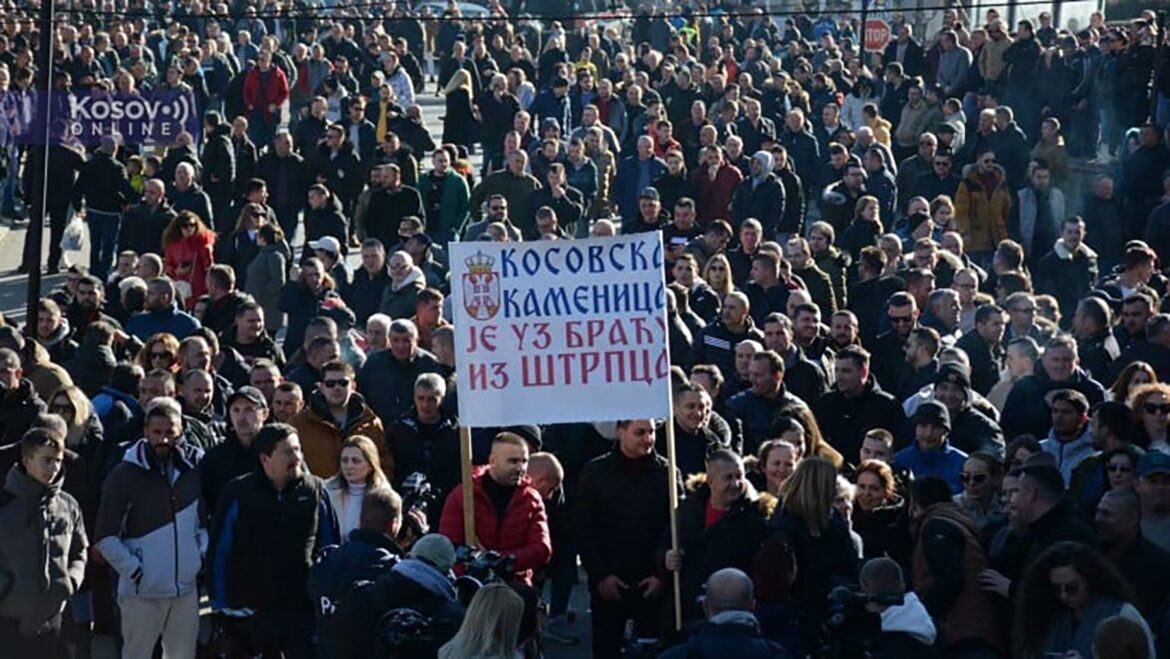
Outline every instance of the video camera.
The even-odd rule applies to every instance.
[[[506,583],[510,583],[515,580],[515,556],[504,554],[494,550],[483,550],[465,545],[461,545],[456,548],[455,561],[464,568],[466,575],[474,578],[482,584],[498,581]]]
[[[865,658],[869,643],[881,633],[880,616],[867,610],[865,605],[874,604],[881,606],[901,606],[904,602],[904,593],[870,593],[854,590],[848,586],[840,585],[833,588],[827,595],[827,609],[821,637],[822,645],[820,656],[831,659],[842,658]]]
[[[410,513],[421,513],[425,518],[428,512],[438,499],[438,496],[424,473],[414,471],[405,478],[400,489],[403,502],[403,523],[398,539],[401,541],[412,535],[416,540],[429,532],[429,528],[424,528]]]

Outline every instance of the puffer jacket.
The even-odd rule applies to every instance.
[[[955,201],[955,223],[958,228],[968,252],[976,253],[993,251],[1000,241],[1010,238],[1008,227],[1011,214],[1012,196],[1006,183],[1006,174],[1002,168],[995,165],[995,187],[989,196],[978,178],[978,170],[975,166],[961,181],[956,192]]]
[[[359,435],[369,437],[378,448],[382,469],[389,479],[393,474],[393,460],[386,449],[385,436],[382,422],[366,404],[364,398],[356,392],[352,394],[348,406],[346,423],[339,428],[326,401],[320,393],[314,392],[308,398],[306,407],[289,421],[298,431],[305,459],[310,472],[320,477],[330,477],[339,473],[341,444],[346,438]]]
[[[68,599],[78,591],[84,578],[88,544],[80,507],[75,499],[61,489],[63,477],[47,487],[29,477],[18,464],[8,471],[4,488],[0,492],[0,618],[19,618],[21,635],[31,636],[60,623],[58,618]]]
[[[551,558],[552,546],[544,502],[527,477],[523,478],[513,493],[503,518],[499,518],[496,507],[484,487],[484,479],[490,478],[486,467],[478,467],[473,475],[473,489],[474,513],[477,541],[481,546],[515,556],[515,567],[518,577],[530,584],[534,571],[545,566]],[[462,485],[455,488],[446,499],[438,531],[456,544],[465,544],[462,502]]]
[[[118,594],[149,599],[175,598],[197,591],[197,578],[208,543],[199,472],[197,466],[204,452],[192,444],[182,441],[173,449],[170,474],[165,473],[154,457],[147,439],[140,439],[127,449],[120,464],[115,467],[104,483],[95,534],[97,549],[118,574]]]
[[[0,388],[0,445],[17,442],[31,425],[37,414],[46,411],[46,404],[37,393],[32,382],[28,379],[22,379],[15,390],[7,390]]]

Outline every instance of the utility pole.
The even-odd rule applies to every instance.
[[[37,95],[36,114],[38,123],[34,122],[33,126],[41,130],[39,143],[30,145],[27,166],[34,166],[31,210],[36,211],[30,214],[26,238],[33,260],[25,265],[30,266],[27,292],[26,331],[31,334],[35,332],[42,278],[42,258],[44,223],[47,207],[49,178],[48,172],[53,126],[51,113],[53,105],[51,97],[53,84],[52,61],[52,35],[54,28],[54,0],[41,0],[39,21],[40,27],[36,65],[43,88]],[[33,158],[34,153],[41,157]]]

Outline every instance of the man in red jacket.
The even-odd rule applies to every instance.
[[[515,433],[502,432],[493,439],[488,466],[477,468],[473,476],[474,515],[477,546],[515,557],[516,578],[531,586],[534,571],[548,564],[552,551],[550,535],[544,503],[538,491],[532,486],[527,474],[529,451],[527,442]],[[440,523],[440,533],[457,545],[466,543],[463,512],[463,488],[461,484],[450,493],[443,508]]]
[[[290,91],[287,77],[281,69],[273,66],[271,52],[261,51],[257,57],[255,66],[246,73],[243,95],[248,118],[250,122],[250,136],[255,144],[260,145],[270,144],[281,121],[284,105],[289,98]]]

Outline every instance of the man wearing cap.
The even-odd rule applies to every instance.
[[[642,195],[653,182],[666,173],[666,163],[654,155],[654,142],[652,137],[644,135],[637,139],[635,154],[623,158],[619,163],[613,189],[612,199],[618,210],[619,214],[624,221],[633,221],[639,214]]]
[[[894,464],[908,469],[918,478],[933,476],[940,478],[949,485],[953,493],[958,493],[962,488],[960,474],[967,455],[949,444],[948,437],[951,431],[951,422],[950,415],[946,407],[938,401],[927,401],[918,407],[914,419],[914,428],[915,440],[914,444],[895,453]]]
[[[208,450],[199,467],[205,502],[210,510],[214,510],[223,489],[230,481],[254,470],[257,464],[256,457],[251,450],[251,443],[269,418],[268,403],[261,391],[251,386],[244,386],[229,396],[227,401],[228,413],[228,428],[224,441]]]
[[[1170,551],[1170,455],[1157,451],[1149,451],[1140,460],[1138,466],[1138,484],[1136,490],[1141,500],[1141,533],[1165,551]]]
[[[669,216],[661,206],[661,198],[658,190],[653,187],[646,187],[639,193],[638,206],[638,212],[635,217],[623,218],[622,233],[627,234],[642,233],[661,230],[669,221]]]
[[[339,290],[346,290],[352,281],[352,273],[342,254],[342,244],[335,236],[322,236],[320,239],[308,242],[308,247],[313,251],[313,255],[322,261],[324,268],[333,278]]]
[[[1003,456],[1005,443],[1003,431],[996,422],[971,405],[971,391],[970,372],[967,366],[959,363],[948,363],[940,366],[934,381],[933,399],[943,404],[947,409],[951,424],[950,442],[958,449],[966,453],[981,451],[999,457]]]
[[[431,533],[418,540],[411,549],[409,558],[397,562],[390,571],[370,584],[364,584],[350,589],[337,604],[333,625],[333,644],[329,649],[332,659],[367,659],[376,643],[376,635],[381,628],[379,621],[408,623],[414,613],[425,625],[425,647],[411,646],[422,656],[437,656],[438,649],[456,634],[463,621],[465,610],[458,601],[449,576],[455,562],[455,548],[445,536]]]

